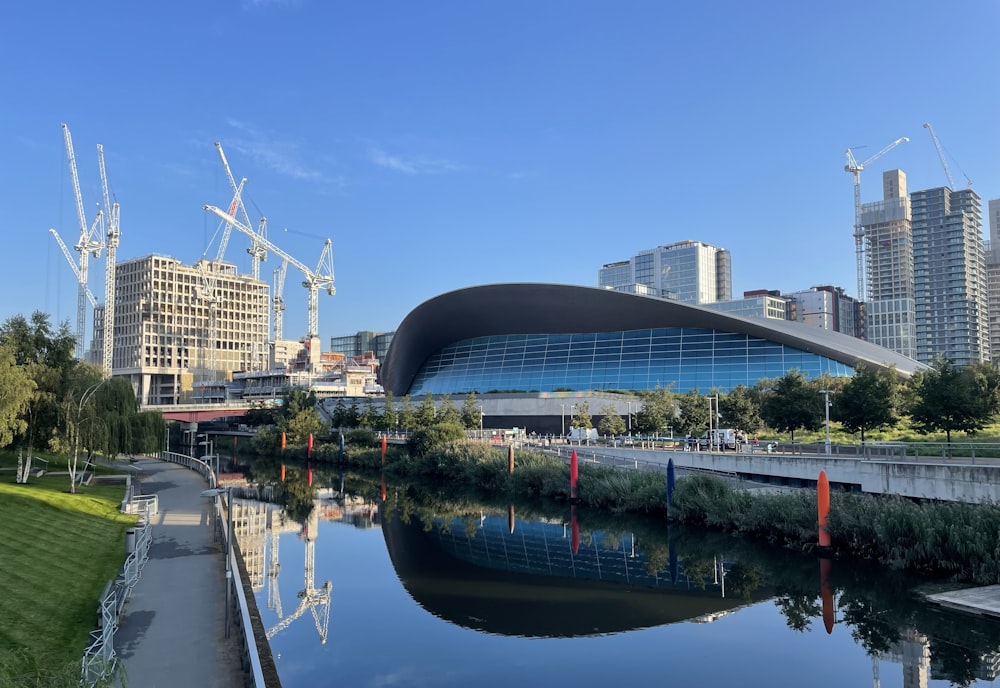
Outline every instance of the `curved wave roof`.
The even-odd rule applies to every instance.
[[[907,377],[926,366],[886,348],[838,332],[791,321],[745,318],[690,304],[592,287],[538,283],[510,283],[476,286],[445,293],[422,303],[408,314],[397,329],[380,369],[380,381],[384,388],[398,396],[406,394],[415,376],[428,357],[450,343],[476,337],[513,334],[558,334],[612,332],[665,327],[703,328],[742,334],[783,344],[855,367],[863,365],[876,370],[894,367],[898,374]]]

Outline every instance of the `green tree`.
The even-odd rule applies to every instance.
[[[393,395],[391,391],[385,391],[381,425],[382,429],[389,432],[396,431],[399,420],[399,416],[395,404]]]
[[[808,382],[801,371],[794,369],[776,381],[769,394],[765,396],[761,412],[763,419],[769,427],[781,432],[788,432],[793,443],[795,430],[802,428],[811,431],[818,431],[822,426],[825,415],[822,396],[818,392],[819,387]]]
[[[614,436],[624,434],[626,430],[626,422],[618,412],[614,405],[608,404],[602,408],[600,412],[602,417],[598,425],[598,429],[602,434]]]
[[[331,422],[334,427],[341,429],[348,427],[353,427],[350,422],[350,413],[344,398],[339,398],[336,404],[333,412],[331,415]]]
[[[960,431],[974,433],[981,429],[992,419],[994,411],[990,398],[989,390],[983,387],[983,380],[978,370],[958,368],[945,358],[938,358],[930,370],[918,373],[912,380],[915,392],[915,401],[910,410],[910,416],[918,430],[925,433],[943,430],[946,434],[946,441],[951,444],[951,432]]]
[[[720,396],[719,401],[719,411],[727,425],[750,434],[756,434],[762,426],[759,404],[752,393],[744,385],[739,385],[728,393]]]
[[[415,428],[417,422],[416,415],[410,395],[408,394],[401,398],[401,407],[399,413],[399,426],[404,430],[411,430]]]
[[[69,374],[79,363],[74,357],[75,337],[69,330],[68,323],[63,323],[58,330],[53,331],[48,315],[36,310],[31,317],[30,322],[20,315],[9,318],[0,328],[0,345],[9,346],[17,366],[21,367],[35,383],[35,388],[23,416],[24,423],[20,434],[13,440],[25,443],[30,457],[37,438],[44,438],[50,450],[55,451],[58,443],[52,444],[64,416],[61,406],[65,393],[65,384]]]
[[[375,429],[379,422],[378,414],[377,413],[370,397],[365,397],[359,421],[361,427],[371,429]]]
[[[860,432],[861,443],[865,442],[866,432],[894,425],[899,421],[896,413],[898,384],[894,371],[873,371],[865,366],[857,366],[852,377],[831,400],[831,416],[850,432]]]
[[[437,414],[435,400],[433,394],[427,393],[423,398],[416,412],[415,425],[415,429],[427,429],[435,424]]]
[[[678,397],[679,416],[675,421],[675,427],[678,433],[686,435],[698,436],[707,431],[709,424],[710,406],[708,397],[700,394],[696,388]],[[713,420],[712,425],[716,425]]]
[[[478,429],[482,421],[482,412],[475,392],[470,392],[465,399],[463,405],[461,412],[461,421],[463,426],[468,430]]]
[[[103,376],[101,369],[89,364],[80,364],[74,368],[66,381],[65,390],[59,405],[62,421],[52,436],[49,444],[56,452],[67,454],[67,467],[70,484],[70,493],[75,493],[78,471],[79,454],[82,447],[89,455],[97,448],[106,443],[108,432],[103,420],[98,414],[98,408],[95,397],[96,391],[108,381]]]
[[[635,414],[634,427],[638,432],[648,435],[659,435],[676,422],[677,406],[673,395],[668,388],[658,386],[653,390],[641,393],[642,406]]]
[[[587,430],[592,428],[592,417],[589,408],[589,402],[585,401],[581,403],[574,405],[575,412],[571,421],[571,427]]]
[[[12,349],[5,345],[0,345],[0,447],[6,447],[13,442],[14,437],[23,433],[27,426],[27,422],[24,416],[27,411],[36,387],[35,382],[30,378],[26,368],[16,363]]]
[[[443,423],[463,426],[461,414],[449,397],[445,398],[437,410],[435,418],[435,423]]]
[[[279,421],[279,430],[286,433],[287,441],[291,444],[306,444],[309,434],[318,435],[324,427],[318,411],[315,392],[297,388],[287,388],[282,395],[281,414]]]

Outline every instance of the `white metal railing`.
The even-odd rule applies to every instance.
[[[126,535],[126,546],[129,551],[116,579],[108,582],[100,599],[98,628],[91,632],[89,644],[85,650],[81,663],[81,683],[88,687],[113,676],[118,666],[118,662],[114,647],[114,634],[118,627],[119,617],[147,559],[152,537],[151,514],[149,507],[153,502],[146,500],[141,510],[126,512],[139,514],[140,527],[128,531]],[[124,504],[123,510],[130,505]]]
[[[243,580],[237,563],[235,549],[236,542],[234,537],[234,548],[228,545],[228,530],[225,526],[226,522],[222,509],[221,500],[217,499],[215,503],[216,522],[221,530],[225,551],[230,558],[228,568],[232,575],[227,580],[226,585],[234,586],[226,591],[234,594],[239,609],[236,619],[241,628],[240,638],[242,654],[251,679],[251,685],[255,688],[267,688],[263,673],[260,657],[253,631],[249,603],[243,589]],[[218,481],[215,472],[209,463],[188,455],[171,452],[160,452],[160,459],[188,467],[200,473],[212,487],[218,486]],[[232,507],[227,504],[227,509]]]

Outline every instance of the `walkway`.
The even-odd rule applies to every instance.
[[[208,487],[200,475],[184,467],[151,459],[140,459],[134,464],[141,482],[141,493],[158,495],[159,513],[152,518],[152,540],[147,561],[127,603],[115,639],[115,649],[123,668],[124,685],[134,688],[161,688],[183,686],[206,688],[242,688],[244,684],[235,625],[230,639],[225,638],[225,562],[221,539],[216,539],[212,521],[212,499],[199,496]]]
[[[981,615],[995,619],[1000,618],[1000,584],[981,587],[958,590],[950,592],[927,595],[927,600],[945,607],[973,614]]]

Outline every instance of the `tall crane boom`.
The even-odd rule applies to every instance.
[[[846,159],[845,170],[853,175],[854,207],[854,236],[856,245],[857,277],[857,297],[859,301],[866,301],[865,284],[865,258],[864,231],[861,223],[860,176],[862,170],[869,164],[881,157],[900,144],[910,140],[906,137],[900,137],[860,164],[853,154],[850,148],[846,149]]]
[[[303,285],[308,289],[308,338],[318,337],[318,291],[323,288],[330,296],[335,294],[332,260],[332,241],[328,238],[325,242],[319,261],[314,271],[265,238],[257,237],[264,247],[292,265],[304,275]],[[223,221],[230,224],[239,231],[251,237],[255,235],[253,229],[223,210],[211,205],[204,205],[204,209],[214,214]]]
[[[108,212],[106,242],[105,301],[103,341],[102,346],[102,368],[106,377],[110,377],[113,371],[113,354],[115,310],[116,252],[120,238],[120,208],[117,202],[111,203],[102,144],[97,144],[98,157],[104,204],[104,209]]]
[[[76,354],[79,359],[84,358],[86,326],[86,306],[88,286],[88,272],[89,256],[99,258],[101,250],[104,246],[103,242],[97,239],[97,221],[88,229],[84,210],[71,134],[67,125],[63,122],[62,127],[67,157],[69,165],[80,231],[80,237],[74,248],[79,254],[79,267],[76,273],[78,280],[78,291],[76,337]]]
[[[955,189],[953,179],[945,158],[943,147],[940,142],[931,125],[925,122],[922,126],[927,129],[931,137],[941,164],[946,176],[948,183],[948,187],[953,190]],[[965,175],[967,186],[972,187],[972,180]]]
[[[250,220],[242,198],[242,188],[246,180],[245,178],[237,185],[221,143],[217,141],[215,145],[231,188],[234,193],[234,201],[230,208],[230,214],[240,219],[246,226],[250,226]],[[253,279],[260,280],[260,263],[266,260],[266,248],[258,239],[258,235],[250,235],[251,246],[246,250],[251,256],[251,271]],[[262,217],[258,227],[258,233],[260,237],[266,237],[266,219]],[[228,223],[223,237],[227,240],[231,227]]]
[[[50,228],[49,231],[55,239],[73,272],[79,281],[79,273],[78,268],[68,248],[61,238],[56,230]],[[85,291],[86,297],[93,307],[97,307],[97,301],[95,296],[87,286]]]

